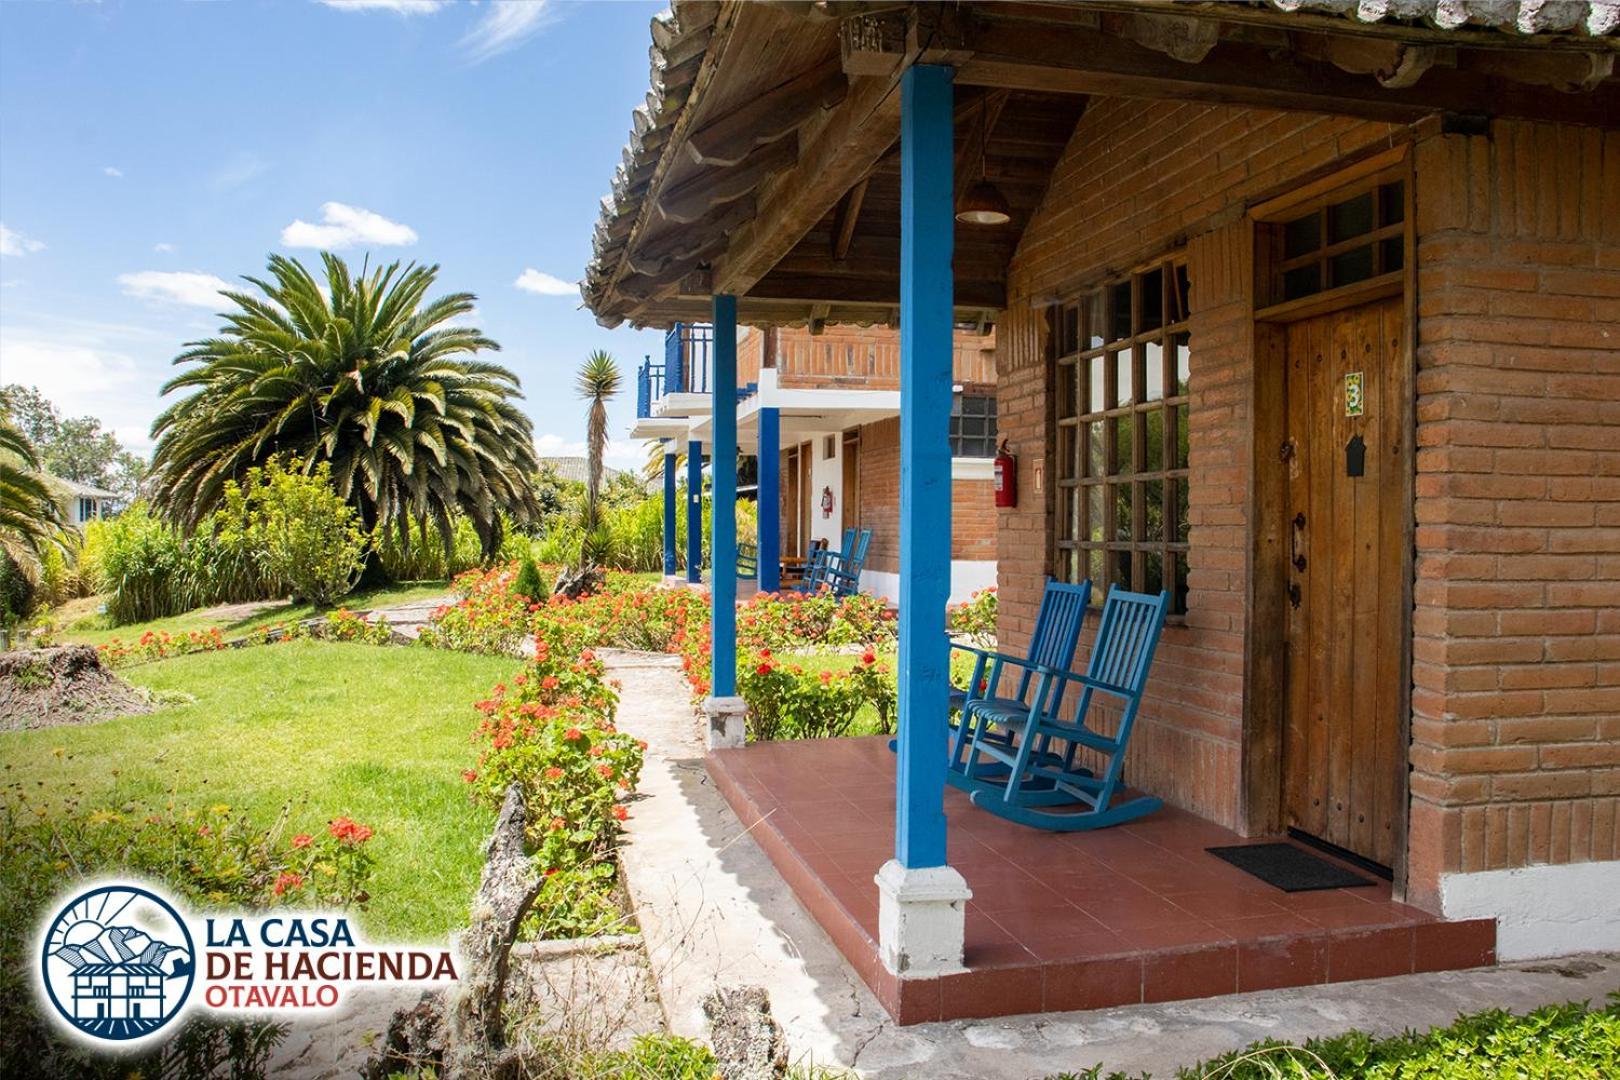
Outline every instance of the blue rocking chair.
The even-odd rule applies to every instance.
[[[802,578],[796,587],[798,592],[810,595],[817,593],[826,582],[829,566],[838,553],[829,551],[824,541],[817,541],[810,553],[810,558]],[[842,550],[848,551],[854,544],[857,531],[854,527],[845,530]]]
[[[1080,676],[1055,667],[1039,671],[1044,684],[1028,703],[969,698],[965,705],[962,727],[971,729],[971,742],[960,778],[975,805],[1013,821],[1052,831],[1078,831],[1114,825],[1139,818],[1160,808],[1163,801],[1147,795],[1113,803],[1120,784],[1124,757],[1169,604],[1168,591],[1155,596],[1114,589],[1109,592],[1086,672]],[[1120,719],[1115,735],[1104,735],[1085,724],[1094,697],[1099,692],[1121,701]],[[1082,688],[1074,722],[1060,720],[1061,685],[1076,681]],[[1080,748],[1096,752],[1106,759],[1101,775],[1074,763]],[[1002,776],[981,775],[985,765],[995,763],[1006,768]],[[1066,746],[1061,755],[1052,749],[1057,741]]]
[[[1084,619],[1090,601],[1091,581],[1069,584],[1047,580],[1026,658],[1020,658],[952,641],[952,648],[975,656],[974,665],[966,688],[951,687],[948,702],[960,719],[948,722],[950,733],[950,769],[946,779],[955,786],[969,787],[964,756],[981,718],[989,709],[970,712],[966,707],[969,699],[983,699],[998,711],[1014,713],[1028,709],[1032,688],[1036,702],[1051,697],[1050,708],[1054,713],[1061,702],[1066,680],[1053,680],[1052,672],[1067,672],[1073,663]],[[1017,668],[1017,687],[1009,696],[1001,687],[1006,667]],[[986,731],[989,740],[1010,746],[1013,737],[1010,730]],[[989,761],[979,775],[1007,774],[1005,767]]]
[[[1014,712],[1027,709],[1032,688],[1037,701],[1053,696],[1053,673],[1067,671],[1072,664],[1091,594],[1091,581],[1067,584],[1047,580],[1027,655],[1021,658],[953,641],[950,648],[974,655],[975,661],[966,687],[950,686],[948,701],[955,715],[947,721],[949,737],[949,783],[970,791],[974,785],[968,780],[964,758],[981,714],[966,709],[969,699],[988,699],[1001,711]],[[975,775],[981,779],[998,776],[1005,780],[1008,767],[991,760],[981,764]],[[1002,689],[1002,678],[1009,666],[1018,670],[1016,688],[1008,696]],[[1003,746],[1012,746],[1012,732],[1000,730],[986,733],[986,738]],[[1064,681],[1057,680],[1053,710],[1060,704]],[[890,740],[889,749],[897,749],[897,740]]]
[[[837,597],[850,596],[858,590],[860,577],[872,538],[872,529],[846,530],[844,547],[838,552],[827,554],[823,580]],[[856,535],[850,540],[852,531]]]

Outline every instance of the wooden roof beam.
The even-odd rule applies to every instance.
[[[1524,118],[1551,118],[1612,128],[1620,126],[1620,87],[1610,83],[1588,94],[1566,94],[1453,69],[1431,68],[1411,87],[1384,87],[1371,77],[1349,74],[1329,63],[1315,63],[1242,43],[1224,42],[1199,63],[1187,63],[1122,37],[1082,26],[999,16],[990,8],[962,14],[960,47],[971,55],[957,62],[957,83],[1025,90],[1184,100],[1354,116],[1403,123],[1437,112]]]
[[[773,142],[796,130],[818,111],[835,106],[847,92],[848,80],[837,65],[829,65],[799,75],[762,94],[725,116],[705,125],[686,140],[684,148],[689,158],[699,164],[729,166],[739,164],[755,147]]]
[[[661,192],[658,197],[658,210],[665,219],[682,224],[696,222],[717,206],[739,199],[755,191],[770,175],[792,167],[798,158],[798,138],[791,133],[786,137],[757,150],[739,165],[728,167],[711,167]]]
[[[869,176],[857,182],[845,196],[840,204],[833,231],[832,257],[837,261],[842,261],[847,258],[869,182]]]
[[[854,78],[842,103],[799,131],[802,149],[798,168],[772,178],[756,195],[758,214],[734,233],[730,249],[713,264],[716,291],[743,296],[864,177],[898,136],[900,99],[897,81],[890,78]]]

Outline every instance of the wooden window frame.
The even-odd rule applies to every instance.
[[[1179,249],[1079,289],[1055,308],[1056,330],[1051,336],[1056,393],[1054,410],[1056,483],[1055,577],[1066,582],[1093,577],[1093,603],[1100,606],[1111,583],[1137,591],[1170,590],[1173,620],[1185,614],[1188,543],[1184,494],[1190,482],[1190,467],[1177,459],[1190,414],[1191,325],[1187,301],[1187,253]],[[1130,288],[1130,325],[1118,334],[1108,300],[1121,284]],[[1144,287],[1158,273],[1159,325],[1144,329]],[[1158,468],[1149,468],[1148,417],[1161,416]],[[1149,537],[1146,492],[1158,487],[1160,535]],[[1152,345],[1158,347],[1159,395],[1148,398],[1147,366]],[[1120,400],[1120,358],[1129,357],[1130,399]],[[1095,472],[1087,441],[1092,424],[1101,429]],[[1127,421],[1129,466],[1122,462],[1118,428]],[[1100,399],[1092,395],[1093,366],[1100,368],[1103,384]],[[1129,492],[1129,521],[1122,520],[1120,490]],[[1149,558],[1158,556],[1159,581],[1149,581]],[[1177,344],[1185,354],[1185,372],[1177,365]],[[1100,522],[1092,522],[1096,501],[1100,501]]]
[[[1408,277],[1409,237],[1412,230],[1409,170],[1401,154],[1394,164],[1375,168],[1345,180],[1338,186],[1311,191],[1307,197],[1293,200],[1278,199],[1250,211],[1256,228],[1256,320],[1264,322],[1288,322],[1402,293]],[[1314,264],[1319,267],[1319,280],[1327,284],[1333,257],[1362,248],[1370,249],[1374,269],[1371,276],[1345,285],[1328,285],[1302,297],[1284,300],[1283,275],[1294,268]],[[1373,228],[1366,233],[1337,242],[1329,242],[1328,214],[1332,208],[1372,193]],[[1284,229],[1287,224],[1312,214],[1318,216],[1319,245],[1311,251],[1291,258],[1284,258]],[[1378,194],[1383,185],[1402,182],[1401,220],[1384,221],[1385,206]],[[1402,265],[1392,269],[1384,265],[1384,245],[1391,240],[1401,240]]]

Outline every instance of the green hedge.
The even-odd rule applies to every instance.
[[[1547,1006],[1523,1016],[1496,1009],[1463,1016],[1448,1027],[1380,1039],[1359,1031],[1294,1046],[1271,1040],[1177,1072],[1181,1080],[1408,1080],[1500,1080],[1506,1078],[1561,1080],[1612,1080],[1620,1075],[1620,995],[1611,994],[1607,1006],[1593,1010],[1586,1002]],[[1118,1072],[1104,1074],[1100,1066],[1082,1072],[1061,1074],[1048,1080],[1148,1080]]]

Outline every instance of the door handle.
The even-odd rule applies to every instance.
[[[1308,562],[1302,551],[1306,518],[1303,512],[1298,512],[1292,520],[1290,538],[1290,560],[1295,570],[1302,573],[1306,568]]]

